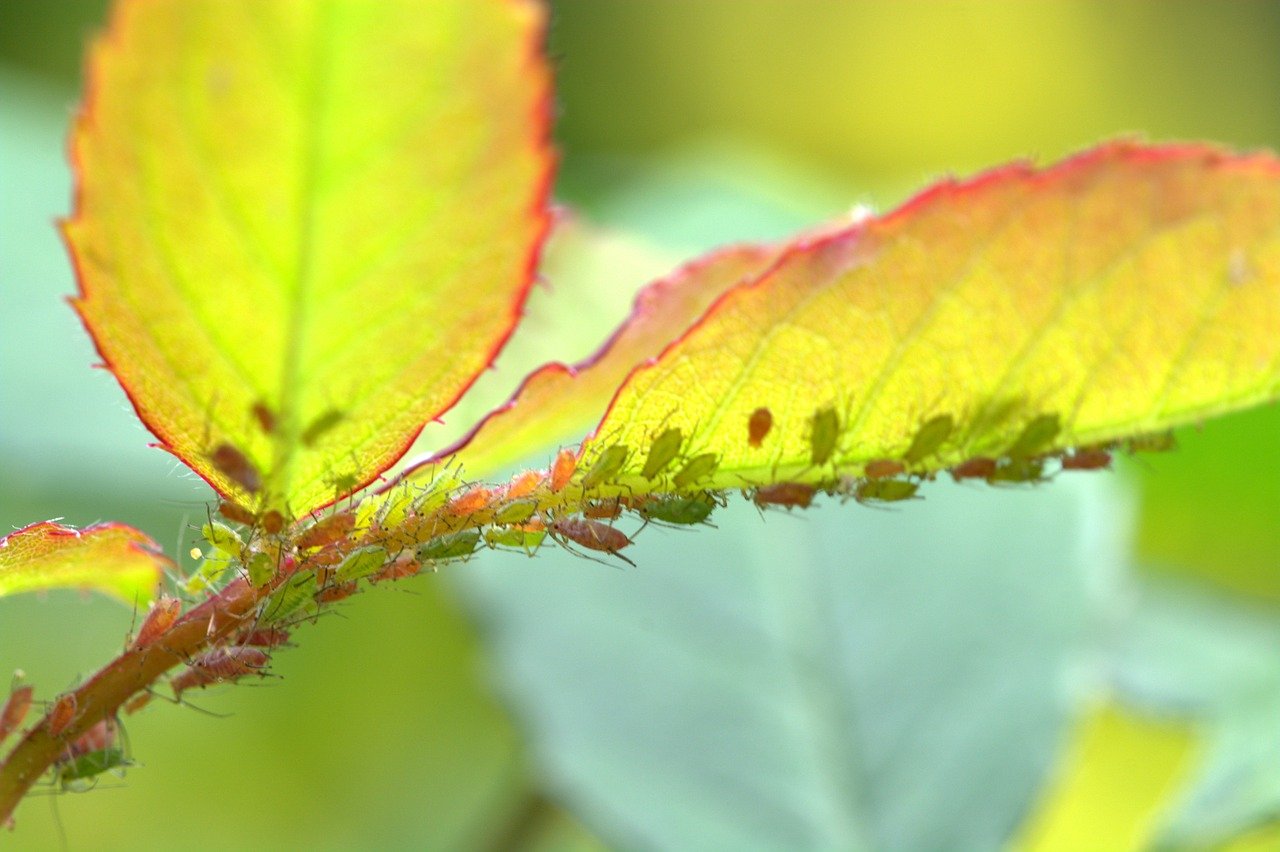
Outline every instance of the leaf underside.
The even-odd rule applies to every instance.
[[[144,605],[154,596],[164,570],[172,564],[149,537],[126,525],[112,523],[95,525],[79,530],[46,520],[18,530],[0,540],[0,597],[15,593],[67,588],[94,589],[117,597],[132,605]]]

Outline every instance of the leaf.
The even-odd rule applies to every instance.
[[[526,377],[508,402],[482,419],[473,430],[454,445],[425,460],[418,469],[430,471],[428,466],[451,456],[473,477],[489,476],[539,449],[584,432],[602,416],[612,393],[637,364],[658,355],[671,339],[684,330],[727,288],[764,270],[776,256],[775,248],[746,245],[723,249],[687,265],[644,288],[636,298],[630,315],[595,354],[573,366],[557,362],[544,365]]]
[[[83,290],[75,305],[146,426],[173,452],[221,492],[246,505],[271,505],[302,513],[372,479],[402,454],[425,422],[449,407],[493,358],[514,326],[527,292],[548,215],[548,74],[540,54],[543,12],[531,2],[226,2],[123,3],[91,59],[89,96],[71,141],[80,184],[75,216],[64,226]]]
[[[79,530],[50,521],[32,524],[0,539],[0,597],[14,593],[65,588],[94,589],[117,597],[134,606],[144,605],[154,596],[164,570],[172,565],[148,536],[126,525],[114,523],[98,524]]]
[[[735,504],[717,515],[717,535],[664,535],[654,527],[630,550],[641,569],[620,573],[563,556],[542,559],[535,573],[487,559],[447,575],[465,589],[486,633],[503,691],[524,724],[551,789],[608,844],[625,848],[824,849],[996,849],[1017,826],[1051,764],[1068,717],[1071,693],[1061,688],[1092,623],[1099,577],[1118,569],[1124,557],[1116,507],[1105,479],[1077,479],[1025,494],[937,485],[937,496],[906,513],[855,513],[831,504],[800,520]]]
[[[1018,462],[1073,446],[1101,444],[1198,420],[1272,399],[1280,392],[1280,184],[1280,162],[1270,155],[1235,155],[1202,146],[1158,147],[1110,143],[1042,171],[1018,163],[965,182],[941,183],[893,213],[817,238],[797,241],[767,275],[727,291],[685,336],[628,378],[586,447],[587,465],[616,444],[633,451],[616,481],[630,489],[681,490],[794,480],[830,483],[835,472],[860,476],[870,460],[894,459],[923,475],[982,455]],[[708,455],[716,469],[694,482],[648,482],[638,475],[657,433],[672,427],[683,431],[682,459]],[[771,410],[773,427],[757,448],[749,442],[749,419],[761,406]]]

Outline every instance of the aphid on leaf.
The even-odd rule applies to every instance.
[[[32,703],[34,689],[27,684],[14,687],[0,713],[0,742],[2,742],[20,726],[25,719]]]
[[[113,747],[101,750],[89,752],[73,758],[68,761],[57,764],[55,771],[57,781],[64,792],[77,791],[82,792],[93,787],[83,783],[108,771],[132,765],[122,749]]]
[[[1130,453],[1143,452],[1167,452],[1176,449],[1177,443],[1172,432],[1164,432],[1132,437],[1124,443]]]
[[[236,504],[224,502],[219,505],[218,512],[224,517],[235,522],[248,526],[252,526],[256,523],[257,519],[256,515],[248,510]]]
[[[169,630],[176,621],[181,612],[182,605],[180,600],[174,597],[162,595],[152,603],[151,607],[130,647],[134,650],[145,648],[154,643]]]
[[[320,590],[316,596],[316,602],[322,605],[331,604],[345,599],[355,594],[358,590],[358,582],[353,580],[348,582],[336,584]]]
[[[995,459],[987,457],[973,457],[951,468],[950,473],[953,479],[957,482],[967,479],[988,479],[996,472],[997,464]]]
[[[365,578],[378,572],[387,563],[387,551],[381,547],[361,547],[346,556],[339,565],[335,573],[335,581],[340,584]]]
[[[810,484],[791,482],[783,482],[758,487],[752,497],[754,503],[761,508],[771,505],[782,506],[788,508],[805,508],[811,505],[812,500],[816,492],[816,488]]]
[[[665,430],[654,440],[641,473],[645,479],[652,480],[668,467],[678,454],[683,443],[684,437],[681,429],[672,427]]]
[[[907,465],[916,466],[925,459],[935,454],[951,435],[955,427],[954,419],[949,415],[937,415],[926,421],[918,430],[903,457]]]
[[[881,479],[896,476],[905,472],[905,467],[901,462],[891,459],[876,459],[867,462],[864,469],[864,476],[869,479]]]
[[[612,480],[620,471],[628,458],[630,451],[626,445],[616,444],[607,448],[600,454],[582,479],[582,485],[584,489],[591,490],[608,481]]]
[[[517,547],[531,552],[541,545],[547,534],[545,529],[529,529],[525,527],[512,527],[487,530],[484,536],[487,545],[492,548],[500,546]]]
[[[312,446],[326,433],[335,427],[344,419],[345,415],[341,410],[329,409],[317,417],[303,432],[301,438],[303,444],[308,447]]]
[[[829,407],[815,412],[812,421],[811,444],[811,461],[814,466],[823,466],[830,460],[836,447],[840,427],[839,418],[835,408]]]
[[[867,480],[859,484],[855,491],[855,498],[860,502],[897,502],[913,498],[918,490],[919,484],[903,480],[884,479],[882,480]]]
[[[74,693],[66,693],[58,698],[48,715],[48,732],[51,737],[58,737],[73,722],[77,715],[77,701]]]
[[[244,565],[250,584],[255,588],[261,589],[270,583],[276,575],[277,563],[271,554],[264,552],[259,552],[253,554]]]
[[[710,516],[716,504],[703,496],[693,496],[687,497],[677,496],[664,499],[655,499],[641,505],[639,511],[642,517],[650,520],[683,525],[692,525],[704,522]]]
[[[215,521],[204,524],[202,528],[202,534],[205,540],[216,550],[231,559],[236,559],[240,557],[244,549],[244,542],[236,531],[221,523]]]
[[[297,538],[295,542],[298,548],[303,549],[323,547],[343,540],[351,533],[355,523],[355,516],[347,512],[338,512],[322,518],[303,531]]]
[[[464,530],[458,532],[437,537],[425,543],[418,551],[418,559],[423,562],[462,558],[473,554],[480,540],[480,533],[475,530]]]
[[[226,477],[250,493],[256,493],[261,487],[261,477],[256,467],[240,450],[228,443],[222,443],[217,446],[209,457],[215,468]]]
[[[748,442],[750,447],[755,448],[761,447],[764,440],[772,429],[773,419],[770,409],[766,407],[759,407],[753,411],[748,420]]]
[[[1017,458],[1010,458],[999,463],[996,469],[987,480],[994,484],[1000,483],[1009,484],[1035,484],[1045,481],[1043,474],[1044,465],[1043,461],[1037,459]]]
[[[449,513],[459,517],[465,517],[482,510],[489,506],[494,496],[492,489],[480,486],[476,486],[451,499],[446,507]]]
[[[268,535],[275,535],[281,532],[285,524],[284,516],[278,511],[273,509],[264,513],[261,518],[262,528]]]
[[[317,590],[317,580],[313,571],[304,571],[290,577],[270,594],[262,604],[260,620],[261,624],[271,624],[285,619],[297,612],[306,612],[313,608],[315,594]]]
[[[536,500],[519,500],[506,504],[495,513],[494,518],[495,523],[504,525],[521,523],[529,519],[535,512],[537,505]]]
[[[250,674],[265,676],[264,670],[269,663],[269,657],[261,648],[241,646],[232,646],[213,650],[193,660],[187,670],[170,680],[170,685],[174,692],[175,698],[180,700],[183,692],[193,688],[202,688],[214,683],[233,681]]]
[[[271,408],[263,401],[258,401],[253,404],[251,411],[259,426],[265,434],[270,435],[275,432],[276,424],[276,420],[275,415]]]
[[[402,553],[393,560],[385,565],[380,571],[370,578],[373,583],[391,580],[397,580],[414,576],[421,571],[421,565],[412,553]]]
[[[244,646],[267,648],[275,648],[287,644],[290,638],[290,632],[283,628],[256,628],[249,631],[239,638],[237,644]]]
[[[513,478],[506,491],[506,498],[517,499],[529,495],[540,486],[546,475],[540,471],[530,470],[522,473]]]
[[[1105,450],[1097,449],[1078,449],[1072,453],[1061,458],[1061,466],[1063,470],[1093,470],[1106,469],[1110,467],[1112,459],[1111,453]]]
[[[633,542],[623,533],[610,525],[594,520],[574,518],[566,518],[553,521],[550,529],[555,533],[586,548],[616,556],[634,567],[634,563],[618,552]]]
[[[1007,455],[1016,459],[1024,459],[1035,455],[1045,448],[1061,431],[1060,417],[1056,414],[1046,414],[1038,416],[1029,422],[1011,447],[1007,450]]]
[[[719,465],[719,457],[714,453],[708,452],[693,457],[674,475],[673,482],[676,488],[686,488],[712,475]]]
[[[582,512],[585,517],[600,520],[611,520],[621,516],[622,506],[617,498],[609,499],[590,502],[583,507]]]
[[[560,449],[552,465],[550,477],[550,488],[552,492],[559,492],[569,483],[577,467],[577,455],[570,449]]]

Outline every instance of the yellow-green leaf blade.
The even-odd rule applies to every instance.
[[[616,444],[634,450],[621,476],[632,488],[659,423],[684,430],[684,458],[712,453],[719,465],[696,485],[726,487],[793,479],[830,482],[836,472],[858,477],[871,459],[900,460],[916,474],[937,471],[975,456],[1030,455],[1152,432],[1275,398],[1280,386],[1280,164],[1272,155],[1236,156],[1202,146],[1152,147],[1116,142],[1041,171],[1018,164],[963,183],[945,182],[893,213],[831,235],[799,242],[759,281],[727,292],[683,339],[629,377],[588,447],[586,463]],[[749,442],[749,416],[760,406],[771,410],[773,427],[757,448]],[[950,418],[951,427],[911,451],[924,425],[935,418]],[[815,417],[819,441],[834,423],[834,447],[815,464]]]
[[[425,421],[446,410],[485,367],[515,325],[543,232],[550,160],[546,141],[548,74],[538,53],[544,14],[529,2],[234,2],[219,0],[175,4],[123,2],[91,62],[90,95],[72,142],[80,184],[76,215],[65,227],[83,287],[78,309],[146,425],[175,453],[222,492],[249,506],[276,504],[299,514],[376,475],[398,458]]]
[[[171,565],[151,539],[133,528],[115,523],[99,524],[79,530],[50,521],[30,525],[0,539],[0,597],[15,593],[67,588],[93,589],[115,596],[132,605],[144,604],[154,596],[164,570]]]

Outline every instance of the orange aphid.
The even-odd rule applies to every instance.
[[[289,631],[282,628],[258,628],[247,632],[239,640],[240,645],[247,646],[269,648],[279,647],[287,643],[290,637]]]
[[[584,506],[582,512],[588,518],[610,520],[619,517],[622,511],[622,506],[618,498],[610,499],[591,502]]]
[[[257,401],[251,408],[252,413],[264,433],[269,434],[274,433],[276,426],[275,416],[271,408],[261,401]]]
[[[31,706],[34,692],[33,688],[27,684],[16,688],[12,691],[3,708],[0,712],[0,741],[4,740],[22,724]]]
[[[901,462],[890,459],[875,459],[866,463],[863,474],[868,478],[875,479],[885,478],[898,475],[905,471],[905,467]]]
[[[766,407],[759,407],[750,415],[748,423],[748,441],[750,446],[758,449],[771,430],[773,423],[773,418],[770,410]]]
[[[589,549],[616,555],[633,565],[617,552],[633,543],[624,533],[609,525],[595,520],[568,518],[552,521],[551,530],[580,545]]]
[[[213,683],[232,681],[249,674],[260,674],[269,662],[269,656],[259,648],[240,646],[233,646],[209,652],[192,661],[189,669],[171,680],[170,684],[177,699],[187,689],[204,687]]]
[[[577,456],[572,450],[562,449],[558,453],[551,469],[550,487],[553,492],[557,492],[563,489],[570,481],[577,467]]]
[[[131,646],[135,650],[147,647],[152,644],[171,628],[180,614],[182,606],[181,601],[177,598],[161,595],[152,605],[138,632]]]
[[[1095,470],[1108,468],[1112,460],[1111,453],[1100,449],[1082,449],[1061,458],[1061,467],[1065,470]]]
[[[104,718],[93,725],[67,747],[65,755],[66,759],[73,759],[92,752],[102,751],[113,746],[117,738],[118,727],[114,719]]]
[[[261,476],[255,465],[240,450],[228,443],[222,443],[217,446],[209,457],[214,466],[225,476],[250,493],[256,493],[261,487]]]
[[[386,580],[397,580],[413,576],[419,573],[421,569],[421,565],[412,552],[406,552],[401,554],[370,578],[371,582],[378,582]]]
[[[816,487],[803,483],[784,482],[758,487],[752,498],[756,505],[762,508],[768,505],[775,505],[790,508],[796,507],[805,508],[810,505],[816,492]]]
[[[320,604],[328,604],[343,600],[355,594],[358,590],[358,581],[353,580],[348,582],[337,584],[323,589],[315,595],[316,602]]]
[[[447,506],[447,511],[458,516],[467,516],[485,508],[493,501],[493,490],[482,486],[477,486],[452,499]]]
[[[284,527],[284,519],[281,513],[276,510],[270,510],[262,515],[262,527],[265,532],[270,535],[278,534]]]
[[[224,517],[228,519],[247,526],[251,526],[255,524],[257,519],[253,513],[236,504],[224,502],[219,507],[218,512]]]
[[[50,736],[57,737],[73,722],[77,714],[77,701],[74,693],[67,693],[58,698],[48,715],[48,732]]]
[[[534,491],[542,482],[545,477],[545,472],[530,470],[517,475],[511,482],[507,489],[506,494],[508,498],[514,499],[526,496]]]
[[[149,704],[153,697],[151,693],[145,691],[135,696],[125,703],[123,707],[124,713],[131,715],[138,712]]]
[[[950,473],[953,479],[958,482],[965,479],[988,479],[994,474],[997,466],[996,459],[981,456],[969,459],[951,468]]]
[[[354,527],[356,518],[353,514],[345,512],[339,512],[320,519],[301,533],[296,540],[296,545],[302,549],[322,547],[339,542],[347,537]]]

